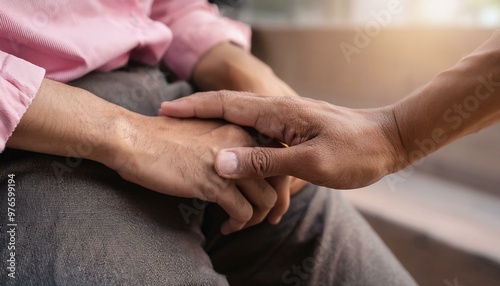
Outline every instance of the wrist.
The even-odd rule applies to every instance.
[[[118,107],[109,117],[102,118],[102,124],[106,126],[105,132],[100,131],[98,137],[94,140],[95,152],[91,153],[90,159],[101,163],[114,170],[118,171],[125,164],[123,160],[128,160],[132,157],[133,141],[137,133],[134,121],[140,116],[122,108]]]
[[[240,91],[253,91],[261,85],[261,78],[271,78],[275,76],[271,68],[261,61],[249,53],[230,43],[222,43],[212,49],[203,56],[195,67],[193,73],[193,81],[201,90],[219,90],[224,89]]]
[[[382,134],[386,143],[384,145],[388,147],[385,149],[386,167],[389,173],[394,173],[406,167],[411,163],[408,157],[408,153],[404,143],[398,119],[396,110],[397,106],[395,105],[391,105],[383,108],[376,109],[375,114],[376,114],[375,119],[382,131]]]

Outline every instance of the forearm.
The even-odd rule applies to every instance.
[[[86,91],[53,81],[44,79],[37,95],[23,117],[12,135],[7,142],[7,147],[37,152],[65,156],[80,157],[106,163],[118,146],[117,131],[126,112],[124,109],[105,101]]]
[[[272,70],[265,64],[242,49],[230,43],[226,42],[218,45],[214,47],[203,56],[195,67],[193,74],[193,81],[201,90],[220,90],[224,89],[231,90],[241,90],[250,91],[257,83],[257,77],[261,76],[266,77],[273,75]]]
[[[452,141],[471,133],[476,132],[500,120],[500,48],[500,34],[497,33],[474,52],[463,59],[452,68],[440,74],[428,84],[413,94],[394,105],[393,109],[395,118],[398,125],[402,144],[406,153],[404,159],[411,163],[433,152]],[[403,157],[399,163],[403,163]]]
[[[221,90],[229,90],[250,92],[268,96],[298,96],[288,85],[275,75],[273,71],[270,67],[248,52],[233,44],[227,42],[218,45],[214,47],[201,58],[194,69],[192,78],[197,87],[204,91]]]

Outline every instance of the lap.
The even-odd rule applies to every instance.
[[[6,186],[7,171],[16,175],[16,217],[18,224],[16,246],[18,272],[15,281],[22,285],[111,285],[141,285],[146,282],[151,285],[226,285],[226,279],[213,270],[210,259],[201,246],[205,238],[199,228],[200,221],[195,219],[187,224],[178,209],[178,205],[188,200],[163,195],[122,180],[116,173],[102,165],[89,161],[82,161],[78,166],[63,174],[57,173],[53,170],[54,163],[64,165],[66,158],[9,150],[1,157],[0,176],[2,186]],[[0,197],[2,204],[7,201],[6,192],[2,191]],[[2,257],[6,257],[6,249],[2,247]],[[6,245],[6,241],[2,241],[2,246]]]
[[[219,207],[214,206],[215,211],[208,208],[204,218],[203,231],[207,240],[206,249],[217,271],[226,274],[231,285],[395,285],[415,285],[413,280],[362,217],[343,198],[340,192],[309,184],[291,200],[290,208],[278,226],[264,223],[228,236],[218,234],[217,227],[225,216]]]
[[[139,66],[134,66],[111,72],[93,72],[68,84],[85,89],[108,101],[140,114],[152,116],[156,115],[162,101],[169,101],[194,93],[191,87],[186,81],[180,81],[172,83],[167,82],[163,73],[156,68],[152,68]]]

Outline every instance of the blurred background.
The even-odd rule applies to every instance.
[[[357,108],[369,108],[390,104],[408,95],[442,71],[449,68],[491,36],[500,25],[500,1],[488,0],[307,0],[226,0],[216,1],[225,15],[253,25],[253,53],[271,66],[277,74],[303,96],[327,101],[334,104]],[[494,126],[455,142],[416,164],[367,188],[345,192],[346,197],[359,209],[420,285],[500,285],[500,126]]]

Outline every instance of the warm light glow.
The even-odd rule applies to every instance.
[[[500,0],[312,0],[308,1],[296,0],[247,0],[238,13],[238,18],[256,25],[271,24],[293,25],[302,26],[340,25],[363,26],[368,22],[373,20],[375,14],[387,9],[390,5],[395,3],[403,7],[401,13],[391,15],[391,22],[386,26],[452,26],[494,28],[500,28]]]
[[[415,16],[418,22],[425,24],[449,24],[454,22],[458,18],[459,14],[461,1],[451,0],[422,0],[416,2]]]

